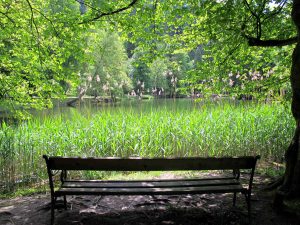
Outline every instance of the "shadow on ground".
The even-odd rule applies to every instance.
[[[99,196],[77,196],[68,198],[68,209],[65,210],[61,207],[55,211],[55,224],[68,225],[91,225],[95,224],[108,225],[161,225],[202,225],[206,224],[211,225],[240,225],[249,224],[247,211],[244,196],[238,195],[236,208],[232,206],[232,194],[205,194],[201,195],[169,196],[107,196],[103,197]],[[43,225],[50,224],[50,195],[35,195],[7,200],[0,200],[0,224],[11,225],[27,224],[38,225]],[[254,191],[252,198],[252,215],[251,213],[252,224],[271,225],[297,225],[299,220],[296,216],[275,213],[272,207],[272,193],[261,190],[268,181],[268,179],[262,176],[256,176]]]

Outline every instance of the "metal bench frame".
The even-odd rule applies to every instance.
[[[64,207],[67,208],[67,204],[66,195],[168,195],[173,194],[177,195],[188,194],[219,193],[233,193],[233,206],[236,202],[236,193],[242,193],[245,197],[250,221],[251,212],[251,193],[256,163],[260,156],[227,157],[219,158],[210,157],[208,158],[192,157],[184,158],[114,158],[116,157],[101,158],[49,157],[45,155],[43,157],[46,162],[51,194],[51,224],[54,224],[54,214],[56,202],[58,197],[63,197],[64,201]],[[94,180],[67,180],[67,171],[71,170],[76,170],[80,171],[84,170],[105,171],[177,171],[192,170],[196,171],[207,170],[232,170],[234,175],[225,177],[190,179],[154,180],[138,180],[132,181],[118,180],[114,181]],[[240,181],[240,169],[250,170],[248,187],[243,187]],[[54,183],[54,171],[61,171],[60,176],[61,184],[59,188],[55,190]]]

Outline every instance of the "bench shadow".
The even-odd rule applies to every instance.
[[[215,195],[201,196],[159,196],[156,198],[150,198],[134,199],[135,197],[128,196],[128,202],[125,202],[123,207],[116,197],[106,197],[102,199],[98,206],[94,205],[83,209],[82,204],[84,198],[87,203],[86,197],[79,197],[80,204],[73,202],[72,210],[61,210],[57,214],[55,224],[69,225],[73,224],[89,225],[93,224],[110,225],[158,225],[206,225],[240,225],[249,224],[247,213],[244,209],[244,205],[232,207],[232,195],[220,194]],[[104,207],[114,202],[118,206],[113,209]],[[124,198],[119,200],[124,202]]]

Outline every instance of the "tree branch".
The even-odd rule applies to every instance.
[[[5,13],[4,13],[0,11],[0,14],[5,16],[11,23],[15,24],[15,21]]]
[[[265,8],[267,1],[263,1],[258,13],[255,12],[251,7],[247,0],[244,0],[244,3],[251,14],[255,19],[256,21],[256,37],[250,36],[245,34],[246,22],[244,22],[241,28],[242,36],[248,40],[248,42],[249,46],[270,47],[282,46],[289,45],[296,43],[297,43],[297,37],[293,37],[285,39],[277,39],[261,40],[262,30],[262,26],[265,21],[278,14],[282,11],[287,2],[287,0],[282,0],[277,8],[277,10],[272,12],[268,14],[264,17],[263,11]]]
[[[286,39],[279,40],[277,39],[262,40],[259,38],[257,38],[246,36],[245,37],[248,41],[249,46],[270,47],[277,47],[294,44],[297,43],[297,37],[294,37]]]
[[[39,10],[35,8],[32,9],[36,11],[40,14],[40,15],[46,19],[51,25],[53,29],[56,36],[59,37],[59,34],[56,29],[54,23],[53,25],[53,21],[50,19],[44,14]]]
[[[31,30],[32,28],[32,23],[36,31],[38,40],[39,40],[39,36],[40,37],[38,28],[34,18],[34,15],[33,8],[29,0],[26,0],[27,3],[30,9],[31,15]],[[33,33],[32,33],[33,35],[35,34]]]
[[[244,0],[244,2],[251,14],[256,18],[259,16],[251,9],[250,5],[247,0]]]
[[[98,11],[98,13],[94,16],[96,17],[86,20],[85,20],[82,22],[79,23],[82,24],[95,21],[101,18],[102,17],[111,15],[119,13],[123,11],[127,10],[135,5],[138,1],[139,0],[132,0],[132,2],[126,6],[110,12],[102,12]]]
[[[285,1],[281,2],[277,8],[277,11],[275,11],[268,14],[270,15],[265,15],[267,16],[263,19],[262,23],[263,22],[273,17],[274,16],[278,15],[283,9],[287,2],[287,0],[283,0]]]
[[[88,4],[85,2],[81,0],[74,0],[80,4],[82,4],[88,7],[93,10],[99,12],[97,13],[101,13],[98,9],[89,4]]]
[[[259,39],[261,36],[261,24],[260,15],[257,14],[252,10],[250,5],[247,0],[244,0],[244,2],[246,6],[250,12],[253,17],[255,17],[256,21],[256,35]]]
[[[156,34],[156,16],[157,4],[157,0],[154,0],[153,3],[153,33]]]
[[[31,15],[31,25],[32,35],[35,36],[33,30],[32,26],[34,26],[34,27],[36,31],[37,36],[36,37],[37,41],[37,45],[39,56],[40,65],[43,66],[43,62],[41,52],[40,35],[37,25],[34,18],[34,13],[32,5],[30,1],[31,0],[26,0],[27,3],[30,9]]]
[[[228,53],[226,57],[221,63],[221,65],[225,64],[225,63],[234,53],[239,47],[242,43],[243,42],[239,42],[235,47],[231,49],[229,53]]]

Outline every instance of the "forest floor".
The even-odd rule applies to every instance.
[[[232,206],[232,194],[205,194],[201,195],[169,196],[107,196],[103,197],[99,196],[72,196],[68,197],[68,211],[62,208],[55,211],[55,224],[70,225],[91,225],[95,224],[108,225],[197,225],[228,225],[238,225],[249,224],[244,196],[238,195],[236,208]],[[25,224],[40,225],[50,224],[50,198],[49,194],[32,194],[34,195],[0,200],[0,225],[21,225]],[[257,225],[295,225],[300,224],[300,220],[299,216],[285,213],[276,213],[272,206],[273,192],[267,192],[262,189],[271,181],[267,176],[257,175],[255,179],[252,199],[251,203],[252,207],[252,224]],[[174,176],[173,174],[166,174],[167,178]]]

